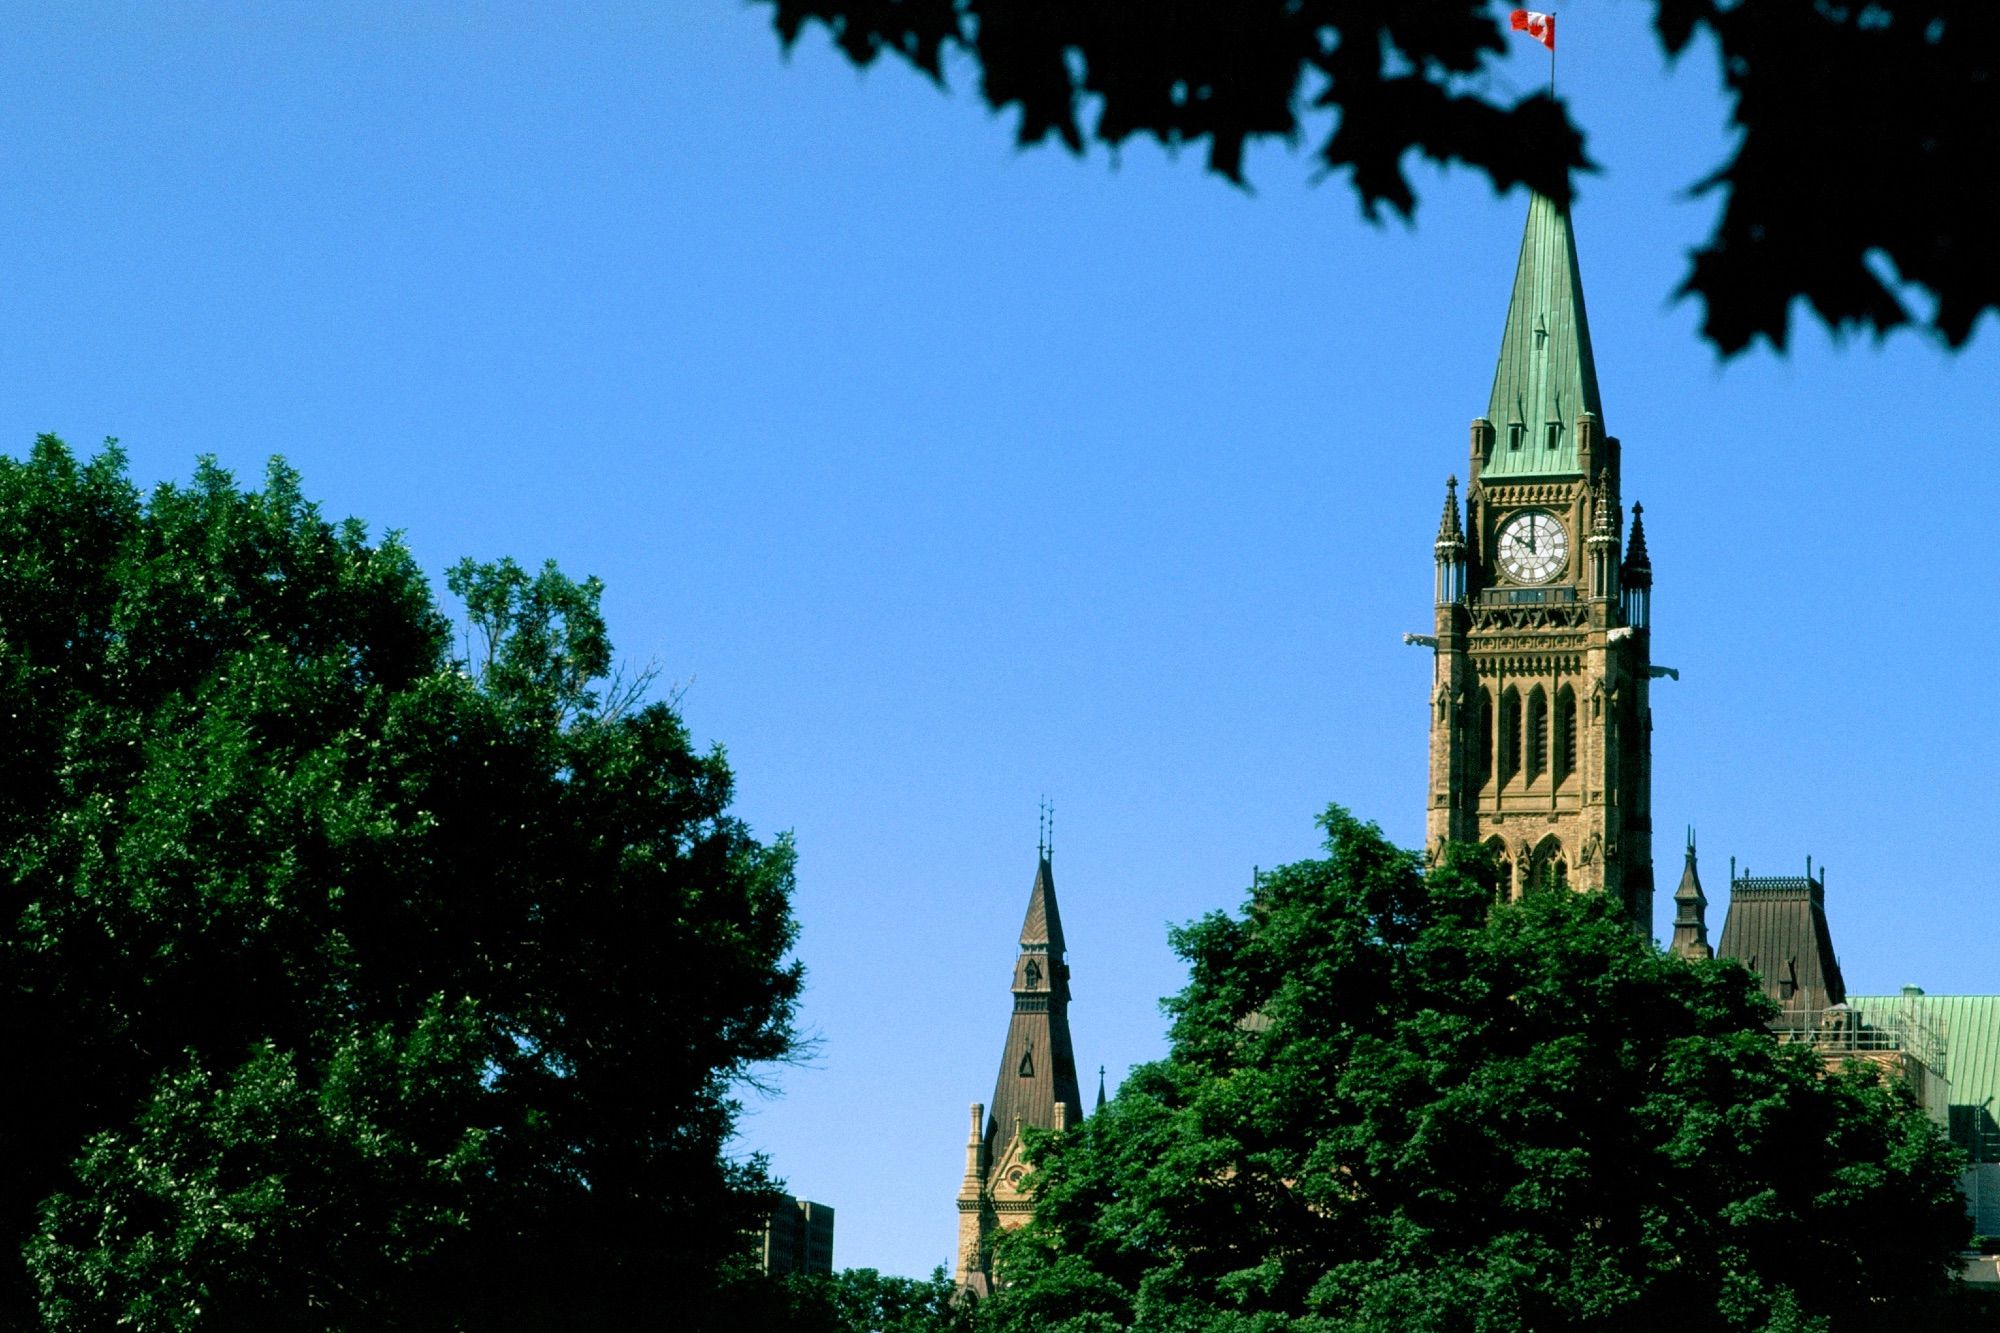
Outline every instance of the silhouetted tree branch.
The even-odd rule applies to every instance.
[[[941,84],[949,57],[965,56],[979,70],[979,95],[990,108],[1015,110],[1023,146],[1054,138],[1075,153],[1144,136],[1174,147],[1206,142],[1208,170],[1242,185],[1245,146],[1262,138],[1311,143],[1325,169],[1347,176],[1371,220],[1386,206],[1409,218],[1418,203],[1404,168],[1408,153],[1479,169],[1501,190],[1518,184],[1566,199],[1572,173],[1592,169],[1563,103],[1541,92],[1503,104],[1475,76],[1503,45],[1508,7],[1475,0],[1398,4],[1349,0],[1187,0],[1141,5],[1125,0],[764,0],[787,48],[816,23],[857,66],[894,54]],[[1985,0],[1656,0],[1656,27],[1666,52],[1679,57],[1703,31],[1713,34],[1740,139],[1735,155],[1695,188],[1725,195],[1723,216],[1679,289],[1704,303],[1704,337],[1729,356],[1761,336],[1783,349],[1797,298],[1834,331],[1920,326],[1959,348],[1986,311],[2000,308],[2000,264],[1990,235],[2000,210],[2000,8]],[[1914,287],[1915,307],[1897,288]]]

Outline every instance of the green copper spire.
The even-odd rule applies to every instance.
[[[1602,416],[1573,233],[1566,209],[1537,194],[1531,200],[1487,417],[1496,430],[1490,456],[1482,462],[1481,475],[1488,478],[1578,474],[1576,419],[1585,410]]]

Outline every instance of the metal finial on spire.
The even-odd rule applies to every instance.
[[[1053,837],[1055,805],[1051,802],[1047,806],[1047,846],[1044,854],[1046,859],[1052,860],[1054,845]]]
[[[1050,807],[1047,799],[1044,795],[1038,802],[1038,839],[1037,844],[1038,858],[1046,860],[1050,854],[1049,821]]]

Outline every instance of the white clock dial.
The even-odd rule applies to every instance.
[[[1503,571],[1519,582],[1533,584],[1547,581],[1565,567],[1568,551],[1568,536],[1562,524],[1552,515],[1545,512],[1531,511],[1514,516],[1500,530],[1498,541],[1498,561]]]

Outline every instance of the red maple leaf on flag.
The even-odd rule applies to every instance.
[[[1510,16],[1510,25],[1513,30],[1524,31],[1553,52],[1555,45],[1555,31],[1556,15],[1520,9],[1514,9]]]

